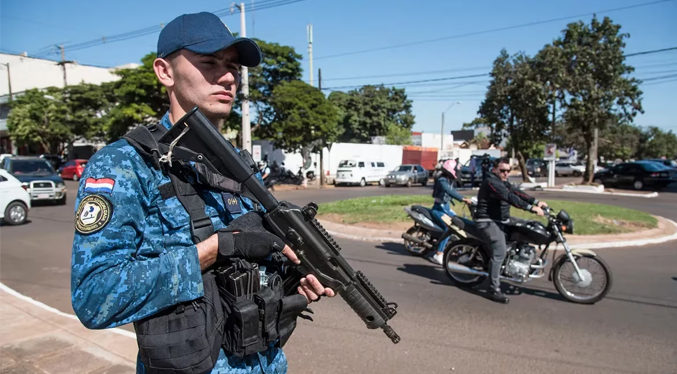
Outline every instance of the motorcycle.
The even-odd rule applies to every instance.
[[[405,247],[410,254],[421,257],[425,256],[433,250],[439,242],[451,236],[447,246],[462,238],[459,227],[463,227],[466,223],[470,224],[473,222],[463,217],[456,216],[452,217],[446,215],[442,217],[446,227],[440,226],[432,214],[432,209],[418,205],[414,205],[403,209],[414,222],[414,225],[401,235],[404,240]],[[473,210],[476,202],[476,198],[472,198],[474,204],[469,206],[471,214],[475,214]]]
[[[589,250],[571,250],[563,234],[573,234],[573,219],[562,209],[556,214],[548,207],[544,211],[548,221],[546,225],[534,220],[515,220],[505,226],[508,247],[506,256],[501,268],[501,279],[521,283],[548,276],[548,280],[553,282],[560,295],[571,302],[583,304],[593,304],[603,299],[611,289],[613,281],[610,267],[597,254]],[[443,264],[446,273],[453,282],[462,287],[471,287],[482,283],[489,275],[489,263],[490,257],[484,242],[474,222],[466,220],[457,222],[464,225],[459,228],[462,239],[452,243],[445,248]],[[555,250],[549,249],[552,243],[563,245],[565,253],[555,259]],[[547,257],[549,251],[552,252],[553,265],[549,271],[545,271],[548,264]]]

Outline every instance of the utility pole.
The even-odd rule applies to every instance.
[[[324,143],[320,150],[320,185],[321,187],[325,185],[326,181],[326,179],[324,169]],[[318,87],[321,92],[322,89],[322,84],[321,69],[318,69]]]
[[[9,63],[5,63],[2,65],[5,65],[7,69],[8,88],[9,92],[9,101],[11,101],[13,100],[13,96],[11,82],[10,68],[10,64]]]
[[[251,125],[249,111],[249,95],[248,72],[248,68],[245,66],[241,66],[242,97],[242,149],[246,150],[251,153],[252,152],[251,141]],[[240,20],[241,22],[240,37],[246,37],[245,5],[244,3],[232,4],[240,10],[241,14]]]
[[[312,32],[312,24],[308,24],[307,27],[308,48],[309,60],[309,65],[310,85],[313,86],[313,62],[312,45],[312,41],[313,37]]]
[[[66,65],[67,63],[71,63],[74,61],[66,61],[65,58],[65,52],[63,44],[56,46],[60,49],[61,57],[61,61],[56,65],[60,65],[62,67],[63,75],[64,89],[67,85],[67,76]]]
[[[446,110],[442,112],[441,131],[441,136],[440,155],[437,156],[440,156],[444,149],[444,119],[445,113],[455,105],[461,104],[461,102],[459,101],[449,105]]]

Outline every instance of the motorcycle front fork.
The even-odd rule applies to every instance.
[[[574,267],[579,280],[583,280],[583,276],[582,273],[570,248],[564,239],[561,233],[559,231],[557,234],[560,241],[563,245],[567,256],[572,263]]]

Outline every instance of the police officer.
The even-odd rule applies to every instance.
[[[224,256],[237,255],[254,261],[278,250],[296,264],[300,262],[288,246],[279,246],[279,239],[270,234],[245,230],[233,234],[232,248],[220,248],[217,233],[196,244],[191,239],[191,226],[188,212],[175,197],[165,197],[159,187],[170,183],[170,178],[141,156],[124,138],[106,146],[90,159],[78,189],[72,261],[72,305],[81,322],[87,327],[94,329],[109,328],[141,320],[178,304],[202,298],[204,290],[202,274]],[[166,25],[160,34],[153,68],[160,83],[166,88],[169,99],[169,109],[158,126],[169,127],[195,105],[220,129],[225,119],[231,112],[240,79],[240,66],[256,67],[262,59],[259,47],[251,39],[235,38],[216,15],[208,13],[182,15]],[[237,359],[221,350],[211,373],[259,373],[263,369],[267,373],[287,373],[286,357],[280,348],[271,347],[267,351]],[[244,197],[207,189],[201,191],[205,206],[204,211],[215,231],[225,228],[232,221],[254,209],[254,202]],[[301,280],[298,292],[310,302],[322,295],[335,296],[331,289],[323,287],[315,277],[310,275]],[[137,373],[145,373],[144,364],[137,361]]]

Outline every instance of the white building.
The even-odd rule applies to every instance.
[[[64,69],[55,61],[29,57],[25,55],[17,55],[0,53],[0,150],[4,153],[16,152],[16,147],[11,145],[7,133],[6,119],[9,112],[7,104],[12,96],[20,95],[25,91],[31,89],[44,89],[48,87],[63,87],[67,84],[76,85],[81,83],[98,84],[118,80],[119,76],[113,73],[117,69],[138,67],[138,64],[127,64],[123,66],[110,68],[79,64],[75,62],[65,64],[65,82],[64,78]]]

